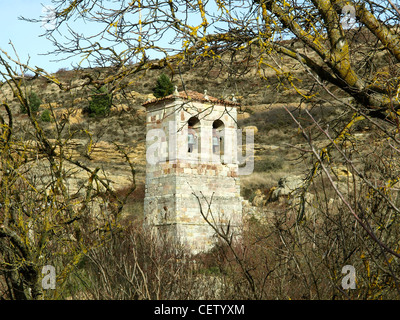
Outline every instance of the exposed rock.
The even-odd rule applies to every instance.
[[[331,169],[332,173],[336,176],[339,181],[346,181],[350,178],[352,177],[352,173],[348,171],[346,167],[342,166],[338,167],[332,167]]]
[[[258,128],[255,126],[245,126],[247,127],[243,127],[243,132],[245,132],[247,130],[253,130],[253,133],[256,134],[258,133]]]
[[[248,200],[242,198],[242,207],[243,217],[250,217],[254,216],[257,212],[257,208],[252,205]]]
[[[56,117],[59,119],[68,119],[68,122],[71,124],[81,123],[84,121],[83,118],[82,109],[79,108],[69,109],[62,108],[62,109],[57,110],[54,112]]]
[[[146,109],[144,108],[139,108],[141,109],[137,109],[136,112],[137,116],[142,117],[140,118],[145,118],[146,114]]]
[[[116,106],[112,108],[112,111],[116,112],[120,112],[124,111],[125,112],[129,111],[130,108],[129,107],[127,104],[116,104],[118,105],[114,105]]]
[[[62,105],[56,102],[49,102],[47,103],[42,103],[39,107],[39,108],[44,109],[54,109],[62,107]]]
[[[289,176],[279,179],[278,183],[278,187],[272,192],[271,197],[270,199],[273,201],[277,200],[279,197],[283,196],[287,196],[296,191],[296,189],[300,188],[303,182],[303,179],[299,176]]]
[[[264,205],[266,201],[265,200],[264,196],[261,190],[259,189],[257,189],[255,193],[256,195],[253,199],[252,204],[254,205],[252,206],[260,207]]]
[[[148,94],[146,95],[142,95],[140,96],[145,98],[143,99],[146,101],[152,100],[157,98],[152,94]]]
[[[80,98],[75,98],[73,101],[73,105],[75,105],[83,103],[86,101],[84,98],[78,97]]]
[[[240,120],[246,119],[250,117],[250,113],[246,112],[242,112],[244,113],[239,113],[237,114],[237,118],[238,122]]]

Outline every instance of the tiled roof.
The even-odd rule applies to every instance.
[[[180,99],[196,101],[207,103],[217,104],[221,105],[240,106],[238,102],[230,100],[224,100],[220,99],[207,95],[197,92],[189,90],[187,90],[178,92],[178,95],[176,95],[176,92],[170,95],[160,98],[158,98],[146,101],[143,105],[144,106],[145,106],[156,103],[160,101],[172,100],[176,99]]]

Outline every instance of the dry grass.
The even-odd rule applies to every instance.
[[[277,181],[283,176],[287,175],[289,173],[286,171],[273,171],[271,172],[257,172],[250,174],[252,175],[242,176],[240,177],[241,185],[242,188],[254,189],[265,188],[270,188],[276,185]]]

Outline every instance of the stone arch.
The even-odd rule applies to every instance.
[[[224,147],[225,125],[223,121],[219,119],[218,119],[213,122],[212,127],[213,134],[212,135],[212,145],[213,153],[215,154],[219,154],[221,157],[224,153]]]
[[[200,149],[200,128],[201,124],[200,121],[197,116],[190,117],[187,123],[188,125],[188,152],[191,153],[198,152]]]

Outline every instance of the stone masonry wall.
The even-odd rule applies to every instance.
[[[147,119],[147,133],[151,130],[155,131],[154,139],[148,141],[147,146],[148,155],[157,155],[159,161],[148,161],[146,169],[146,181],[145,212],[146,222],[154,226],[165,227],[169,228],[171,233],[180,238],[194,252],[209,249],[214,241],[214,231],[207,223],[201,214],[200,207],[208,218],[220,228],[226,228],[227,224],[231,225],[232,230],[240,227],[242,213],[237,161],[235,157],[236,135],[236,109],[232,107],[227,109],[223,106],[208,106],[201,103],[180,101],[173,101],[164,105],[157,104],[148,108]],[[194,153],[188,153],[187,146],[187,122],[191,117],[197,115],[200,121],[199,136],[199,148]],[[222,160],[219,154],[213,154],[211,142],[213,122],[218,119],[224,122],[224,142],[225,150]],[[229,161],[224,161],[224,156]]]

